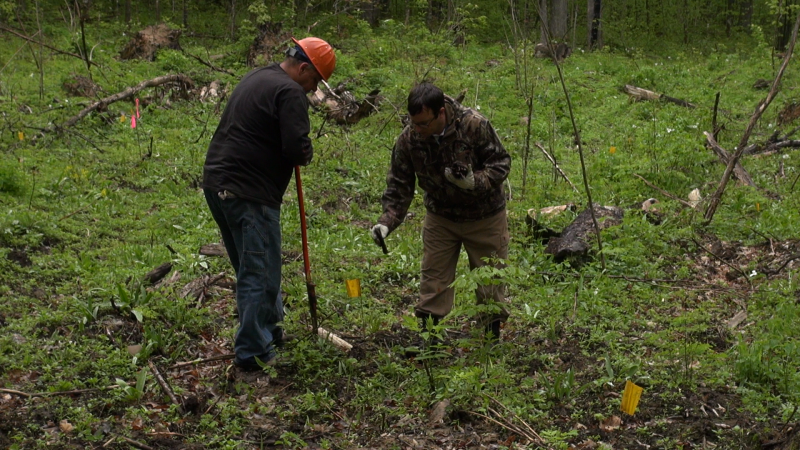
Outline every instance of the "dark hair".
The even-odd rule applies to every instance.
[[[299,45],[297,45],[293,48],[287,49],[285,53],[288,58],[292,58],[300,62],[304,62],[313,65],[313,64],[309,57],[305,53]]]
[[[443,91],[431,83],[423,82],[414,87],[409,94],[407,107],[409,115],[414,116],[422,112],[423,107],[427,107],[433,112],[434,118],[438,117],[439,112],[444,105],[444,96]]]

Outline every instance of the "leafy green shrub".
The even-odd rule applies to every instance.
[[[19,174],[17,169],[2,162],[0,162],[0,192],[4,192],[15,195],[22,193],[22,186]]]

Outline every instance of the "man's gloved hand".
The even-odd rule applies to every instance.
[[[310,146],[302,150],[303,158],[303,162],[299,165],[304,166],[308,166],[311,162],[313,158],[313,148]]]
[[[448,181],[452,183],[461,189],[470,190],[474,189],[475,185],[474,175],[472,169],[471,165],[467,165],[465,173],[461,174],[454,173],[454,171],[449,167],[445,168],[445,177]]]
[[[370,234],[372,238],[376,245],[383,247],[382,240],[388,236],[389,232],[388,227],[382,224],[377,224],[372,227]]]

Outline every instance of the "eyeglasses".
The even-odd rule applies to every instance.
[[[412,120],[412,125],[421,129],[425,129],[429,127],[430,125],[437,117],[435,117],[423,122],[413,122]]]

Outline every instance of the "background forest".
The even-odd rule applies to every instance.
[[[800,235],[800,142],[796,138],[800,108],[800,73],[792,56],[799,8],[794,0],[449,1],[103,1],[0,0],[0,331],[0,448],[74,448],[511,449],[800,448],[797,408],[800,403]],[[338,61],[327,100],[366,105],[363,116],[344,124],[325,103],[311,107],[315,161],[303,170],[311,265],[323,325],[354,346],[347,352],[310,333],[297,198],[291,185],[282,210],[286,329],[299,337],[281,351],[281,364],[246,382],[235,377],[228,359],[237,322],[231,265],[218,252],[219,235],[199,189],[205,152],[229,93],[251,67],[282,59],[290,37],[323,37],[335,47]],[[367,232],[382,211],[379,202],[394,140],[402,129],[409,87],[425,78],[489,118],[514,160],[508,185],[511,244],[508,268],[469,272],[466,258],[459,262],[455,311],[424,339],[444,338],[444,349],[407,359],[404,350],[420,333],[412,309],[417,293],[423,207],[418,195],[405,224],[387,238],[388,255],[374,245]],[[590,255],[555,261],[541,230],[564,230],[590,203],[620,207],[625,218],[589,240]],[[497,346],[484,343],[471,292],[479,283],[506,282],[512,315]],[[627,381],[644,388],[635,413],[619,410]],[[345,281],[360,280],[361,294],[350,298]],[[540,210],[557,205],[573,205],[555,216]],[[734,170],[729,183],[722,184],[727,164]],[[640,205],[650,197],[658,201],[646,212]]]

